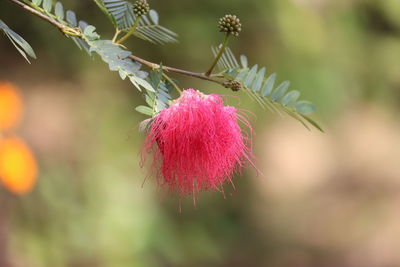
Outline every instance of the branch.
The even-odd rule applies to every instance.
[[[30,6],[17,0],[8,0],[10,1],[24,9],[29,12],[37,16],[43,20],[51,24],[59,29],[62,33],[67,33],[72,31],[73,29],[41,13]]]
[[[136,30],[139,25],[142,16],[140,15],[139,14],[136,18],[136,19],[132,27],[131,28],[120,40],[116,41],[116,44],[121,44],[131,36]]]
[[[213,82],[222,85],[222,82],[211,78],[201,73],[192,72],[172,67],[164,66],[163,65],[162,69],[168,72],[171,72],[179,74],[196,78]],[[161,67],[160,65],[146,60],[136,56],[132,55],[128,57],[142,64],[154,69],[157,69]]]
[[[221,46],[219,51],[212,64],[208,71],[204,74],[209,77],[217,64],[219,60],[223,54],[227,46],[230,35],[231,34],[227,33]]]
[[[8,0],[16,4],[27,11],[49,23],[59,29],[62,33],[82,38],[81,34],[76,32],[76,30],[61,23],[41,13],[28,5],[17,0]],[[184,70],[172,67],[162,66],[163,70],[179,74],[196,78],[216,83],[223,85],[223,82],[212,78],[202,73],[198,73]],[[161,66],[158,64],[154,63],[133,55],[128,57],[142,64],[154,69],[159,69]]]

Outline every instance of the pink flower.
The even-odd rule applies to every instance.
[[[234,174],[239,171],[248,163],[254,166],[251,160],[252,156],[251,149],[251,139],[244,135],[238,123],[239,120],[252,130],[250,125],[244,117],[239,114],[236,108],[229,106],[224,106],[222,98],[216,94],[206,95],[192,89],[184,91],[178,99],[168,108],[160,112],[153,120],[144,147],[144,153],[153,153],[152,169],[155,170],[160,184],[169,188],[170,192],[176,192],[181,196],[192,194],[195,195],[203,190],[217,190],[223,192],[223,184],[228,181],[233,185],[232,180]]]

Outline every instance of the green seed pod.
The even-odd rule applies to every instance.
[[[149,12],[150,8],[150,7],[146,0],[139,0],[135,2],[133,8],[134,14],[138,16],[146,15]]]
[[[234,35],[235,36],[239,36],[240,31],[241,33],[241,28],[242,26],[240,22],[240,19],[235,15],[225,15],[224,17],[220,18],[219,23],[218,21],[220,31],[223,32]]]

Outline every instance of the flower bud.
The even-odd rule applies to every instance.
[[[224,17],[220,18],[219,23],[218,21],[220,32],[224,32],[228,34],[231,34],[235,36],[239,36],[239,34],[241,31],[242,24],[240,23],[240,19],[235,15],[225,15]]]
[[[228,81],[223,84],[224,87],[227,88],[231,89],[232,91],[236,92],[240,90],[241,90],[242,86],[241,82],[233,80],[234,81]]]
[[[135,15],[140,16],[146,15],[149,11],[150,9],[150,7],[146,0],[139,0],[134,3],[133,10]]]

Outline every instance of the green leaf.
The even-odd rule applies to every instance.
[[[27,41],[26,41],[18,34],[12,30],[1,20],[0,21],[0,30],[2,30],[9,39],[14,46],[25,59],[30,63],[29,59],[27,57],[27,53],[31,58],[36,58],[36,56],[32,48]]]
[[[70,10],[69,9],[66,13],[66,19],[68,23],[69,23],[71,27],[77,27],[78,25],[78,24],[75,12],[74,12]]]
[[[235,69],[240,67],[232,51],[229,47],[226,47],[226,48],[222,56],[228,69]]]
[[[130,29],[133,25],[135,21],[136,18],[133,12],[133,6],[130,2],[122,0],[103,0],[104,6],[109,13],[114,18],[116,23],[119,30]]]
[[[119,70],[119,74],[121,79],[124,80],[125,80],[127,76],[126,72],[122,71],[124,70]]]
[[[134,33],[135,36],[144,40],[154,43],[158,44],[173,43],[177,43],[178,41],[177,39],[178,35],[170,30],[160,25],[152,24],[149,19],[145,16],[143,16],[141,20],[140,25]]]
[[[149,76],[149,80],[156,92],[154,93],[147,91],[147,94],[146,99],[147,99],[147,95],[151,99],[152,97],[151,104],[146,100],[150,106],[153,110],[155,114],[168,107],[171,97],[169,94],[169,84],[166,84],[163,79],[163,75],[162,64],[160,64],[160,68],[156,70],[151,72]]]
[[[261,88],[262,84],[264,80],[264,77],[266,72],[266,68],[264,66],[258,73],[256,78],[252,86],[252,90],[255,91],[259,91]]]
[[[281,114],[286,113],[304,125],[308,130],[309,128],[307,122],[320,130],[322,129],[316,123],[304,115],[309,114],[315,111],[315,106],[309,102],[305,101],[297,102],[301,92],[294,90],[286,94],[291,82],[286,81],[282,83],[274,90],[274,87],[277,75],[273,73],[267,79],[265,66],[257,72],[258,65],[254,65],[249,71],[247,58],[243,54],[241,57],[241,63],[242,67],[238,67],[231,63],[235,61],[234,53],[224,53],[219,63],[219,66],[223,71],[221,76],[230,81],[238,81],[243,83],[245,93],[254,100],[258,102],[261,106],[269,109],[274,112],[277,112]],[[214,55],[219,51],[215,48],[212,48]]]
[[[137,77],[135,80],[137,83],[148,91],[152,92],[156,92],[155,91],[151,84],[149,83],[145,80]]]
[[[19,46],[31,57],[36,59],[36,56],[32,48],[27,41],[26,41],[19,35],[15,32],[11,30],[9,30],[8,33]]]
[[[153,111],[150,107],[144,106],[139,106],[135,108],[136,111],[145,115],[152,116],[153,116]]]
[[[150,10],[149,12],[149,16],[153,22],[154,24],[158,24],[159,22],[159,18],[158,13],[154,10]]]
[[[284,96],[281,101],[282,105],[286,106],[290,106],[294,105],[300,96],[300,92],[296,90],[292,90],[294,91],[291,91]]]
[[[249,71],[249,69],[244,69],[240,71],[236,78],[236,80],[241,81],[243,81],[247,75]]]
[[[28,63],[31,64],[31,63],[28,58],[25,52],[19,47],[18,46],[15,42],[9,35],[9,34],[6,33],[6,35],[17,50],[25,59],[25,61],[26,59]]]
[[[259,65],[254,65],[251,69],[247,76],[246,77],[244,81],[244,85],[247,87],[249,87],[252,83],[255,78],[256,74],[257,74],[258,66]]]
[[[155,105],[155,99],[154,99],[152,94],[150,97],[150,94],[146,94],[145,96],[145,100],[148,105],[152,107]]]
[[[80,20],[78,26],[79,24],[79,29],[80,27],[83,31],[90,25],[88,23],[82,20]]]
[[[45,9],[45,11],[50,13],[52,8],[52,0],[44,0],[43,5],[42,4],[44,11]]]
[[[312,125],[316,128],[322,132],[324,132],[324,131],[320,125],[316,122],[307,116],[303,115],[302,116],[303,118]]]
[[[150,10],[148,14],[141,17],[139,25],[134,33],[135,36],[144,40],[154,43],[162,44],[169,43],[177,43],[177,34],[170,30],[160,25],[159,24],[159,17],[158,13],[154,10]],[[114,19],[116,26],[119,30],[128,31],[134,24],[137,19],[133,11],[133,5],[129,1],[121,0],[103,0],[104,5],[97,3],[102,10],[104,6],[106,10],[111,16]],[[94,0],[97,2],[100,0]]]
[[[272,95],[271,98],[273,101],[277,101],[277,100],[281,99],[286,92],[290,85],[290,82],[286,81],[284,82],[278,86]]]
[[[37,6],[41,6],[40,5],[42,1],[43,0],[32,0],[33,5]]]
[[[101,37],[95,32],[96,28],[94,26],[90,25],[88,25],[84,30],[83,34],[90,40],[92,41],[95,40],[99,39]]]
[[[276,72],[269,76],[269,77],[265,83],[265,84],[262,90],[262,94],[264,97],[269,96],[273,89],[276,78]]]
[[[237,79],[237,77],[239,73],[239,69],[238,68],[234,68],[236,69],[229,70],[224,73],[223,74],[224,78],[225,78],[229,80],[234,80],[236,77]]]
[[[311,103],[307,101],[299,101],[295,106],[294,108],[301,114],[303,115],[307,115],[315,112],[316,110],[316,106]]]
[[[60,19],[61,20],[65,19],[64,18],[64,11],[63,6],[61,2],[57,2],[55,5],[55,13],[56,17]]]
[[[218,62],[218,67],[221,71],[225,71],[233,69],[240,68],[239,64],[238,64],[236,59],[232,52],[232,50],[228,47],[226,47],[223,53]],[[219,47],[211,47],[212,52],[215,58],[218,54],[222,45],[217,46]]]
[[[95,28],[89,24],[84,31],[84,35],[89,46],[89,52],[95,52],[101,57],[103,61],[107,63],[111,71],[118,71],[121,78],[124,79],[128,77],[132,84],[140,91],[142,91],[142,87],[146,89],[146,91],[154,91],[151,85],[145,80],[148,74],[145,72],[140,70],[141,64],[127,57],[132,53],[123,49],[119,46],[115,44],[110,40],[93,40],[88,37],[98,37],[98,35],[94,32]]]
[[[240,58],[241,63],[243,68],[248,68],[248,60],[246,56],[245,55],[241,55]]]

